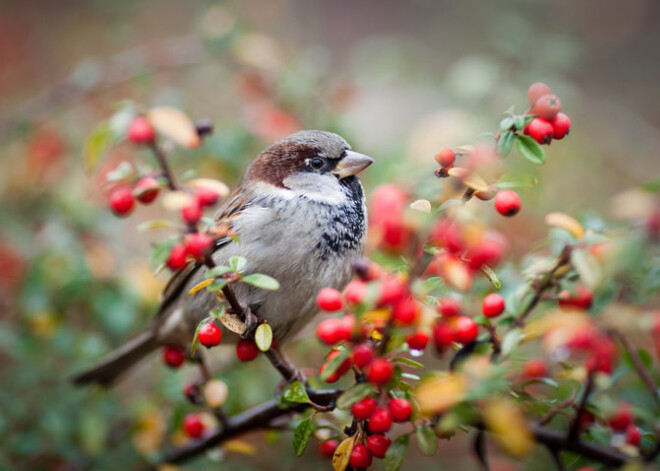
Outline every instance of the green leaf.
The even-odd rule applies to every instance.
[[[424,365],[414,360],[404,357],[396,357],[391,360],[393,362],[401,363],[412,367],[418,369],[425,369]]]
[[[339,353],[336,355],[328,362],[326,367],[321,374],[320,377],[321,380],[326,381],[329,377],[333,375],[334,373],[348,357],[351,353],[345,349],[339,349]]]
[[[391,445],[387,451],[385,457],[385,471],[398,471],[402,464],[409,442],[409,434],[404,434],[396,439]]]
[[[296,403],[309,403],[310,400],[304,387],[299,381],[294,381],[283,391],[282,398],[289,402]]]
[[[499,189],[529,188],[533,187],[538,186],[538,179],[536,175],[530,174],[503,174],[500,178],[496,184]]]
[[[269,350],[271,346],[273,337],[272,330],[268,323],[263,323],[257,327],[254,338],[256,344],[261,351],[265,352]]]
[[[210,317],[208,317],[199,322],[195,331],[191,346],[191,351],[190,356],[192,357],[194,354],[199,343],[198,336],[201,327],[213,319]]]
[[[500,290],[502,285],[500,280],[496,272],[487,265],[482,265],[481,268],[482,272],[484,273],[491,283],[496,290]]]
[[[541,146],[533,139],[529,136],[519,135],[516,140],[518,149],[521,154],[527,159],[533,163],[538,164],[544,164],[546,159],[545,152]]]
[[[278,281],[268,275],[255,273],[255,274],[246,275],[242,279],[243,282],[247,283],[262,289],[271,290],[278,290],[280,286]]]
[[[214,318],[220,320],[226,313],[226,307],[223,303],[219,309],[216,309],[210,310],[209,314]]]
[[[497,144],[497,149],[498,153],[501,157],[505,157],[509,155],[513,147],[516,138],[515,134],[511,131],[505,131],[500,137]]]
[[[227,279],[221,278],[223,279],[218,279],[209,285],[206,289],[211,292],[219,291],[221,290],[227,285],[228,281]]]
[[[137,113],[133,102],[127,100],[121,103],[118,111],[113,114],[108,123],[112,141],[116,143],[124,139],[126,136],[130,125],[136,116]]]
[[[151,269],[155,271],[163,267],[169,256],[172,248],[176,243],[174,240],[170,239],[157,244],[153,248],[151,252],[149,264]]]
[[[122,161],[114,170],[107,172],[106,177],[107,182],[117,182],[123,180],[128,179],[132,177],[134,173],[134,168],[132,164],[126,161]]]
[[[521,338],[522,338],[522,332],[520,328],[515,328],[505,334],[503,338],[501,343],[501,347],[502,355],[505,356],[518,346]]]
[[[233,271],[232,267],[226,266],[217,266],[207,270],[205,274],[205,278],[216,278],[225,274]]]
[[[244,270],[244,269],[247,264],[247,260],[245,257],[239,256],[232,256],[229,260],[229,264],[233,272],[240,272]]]
[[[415,381],[419,381],[420,379],[421,378],[417,375],[409,373],[401,373],[401,376],[399,376],[403,379],[407,379]]]
[[[308,442],[313,430],[313,425],[311,417],[301,421],[294,429],[293,443],[294,451],[298,457],[302,456],[307,446]]]
[[[508,117],[503,118],[500,123],[500,131],[505,132],[509,131],[512,126],[514,126],[514,118],[510,116],[506,116]]]
[[[514,117],[514,124],[517,130],[519,131],[523,131],[524,127],[535,117],[531,115],[517,115],[515,116]]]
[[[93,129],[88,136],[85,142],[85,159],[87,171],[93,171],[105,154],[111,143],[111,130],[109,125],[107,122],[103,122]]]
[[[654,193],[660,191],[660,178],[658,178],[647,182],[642,185],[641,189],[646,192],[649,192]]]
[[[358,383],[344,392],[337,400],[336,404],[337,408],[345,410],[349,409],[354,404],[369,396],[373,393],[373,386],[369,383]]]
[[[415,434],[418,446],[421,452],[425,455],[430,456],[435,454],[437,450],[437,439],[433,430],[428,424],[424,424],[415,428]]]

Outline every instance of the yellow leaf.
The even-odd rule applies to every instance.
[[[224,450],[228,451],[242,454],[247,455],[256,455],[257,449],[253,444],[246,441],[238,440],[229,440],[224,442],[222,446]]]
[[[215,278],[213,278],[202,281],[189,290],[189,295],[192,295],[205,288],[211,284],[215,281]]]
[[[190,204],[194,201],[191,195],[182,191],[173,191],[165,194],[162,200],[162,204],[164,208],[171,211],[175,211],[180,210]]]
[[[476,173],[465,168],[455,167],[448,170],[448,174],[453,177],[460,179],[465,185],[474,190],[478,192],[488,192],[489,188],[487,183],[483,179],[483,178]]]
[[[198,188],[203,187],[214,191],[219,194],[222,199],[229,195],[230,189],[226,184],[218,180],[206,178],[199,178],[197,179],[193,179],[186,182],[189,185]]]
[[[194,125],[187,115],[180,110],[172,107],[157,107],[150,110],[147,114],[147,118],[157,132],[165,136],[181,146],[189,148],[198,148],[201,142]]]
[[[568,232],[578,239],[581,239],[584,235],[584,228],[577,220],[570,216],[563,213],[555,212],[546,215],[545,220],[547,225],[560,228]]]
[[[565,312],[557,308],[550,311],[541,318],[529,322],[525,327],[523,332],[525,341],[531,340],[544,335],[544,346],[550,351],[566,343],[572,339],[575,333],[588,328],[592,325],[588,314],[580,311],[573,311]]]
[[[336,449],[332,458],[332,464],[335,471],[344,471],[347,467],[349,463],[351,453],[353,449],[356,439],[356,435],[355,435],[344,440],[340,443]]]
[[[225,403],[228,396],[228,389],[227,384],[220,380],[210,380],[205,384],[203,392],[205,400],[207,404],[211,407],[215,408],[220,407]]]
[[[423,199],[419,199],[410,204],[410,208],[424,213],[431,213],[432,207],[431,208],[431,203],[427,200]]]
[[[533,446],[534,442],[526,420],[522,412],[517,405],[507,399],[501,398],[497,398],[486,403],[483,410],[484,418],[487,427],[494,435],[499,444],[510,454],[516,457],[520,457],[524,456],[530,452]]]
[[[166,423],[161,411],[153,406],[149,406],[140,412],[132,438],[133,446],[143,455],[151,455],[159,450],[166,432]]]
[[[380,321],[385,322],[389,321],[390,315],[390,310],[386,309],[379,309],[373,310],[365,313],[362,317],[362,321],[369,323],[376,323]]]
[[[430,415],[443,412],[452,406],[460,402],[467,392],[467,383],[462,375],[453,374],[443,377],[434,377],[421,381],[416,388],[415,393],[415,397],[423,414]]]

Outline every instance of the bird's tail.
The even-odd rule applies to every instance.
[[[110,353],[106,357],[100,364],[71,378],[71,381],[76,385],[85,385],[91,383],[97,383],[102,386],[109,387],[123,373],[145,356],[160,346],[153,330],[148,330]]]

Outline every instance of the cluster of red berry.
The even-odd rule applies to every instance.
[[[561,112],[561,102],[558,96],[553,94],[549,86],[542,82],[538,82],[531,85],[528,90],[527,95],[530,108],[528,114],[535,116],[525,127],[523,133],[528,135],[540,144],[548,144],[554,139],[558,140],[562,139],[569,133],[571,124],[570,119],[567,115]]]

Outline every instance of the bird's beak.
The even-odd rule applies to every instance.
[[[344,157],[340,159],[333,172],[336,175],[341,179],[358,174],[360,172],[374,162],[374,160],[367,156],[353,151],[347,150]]]

